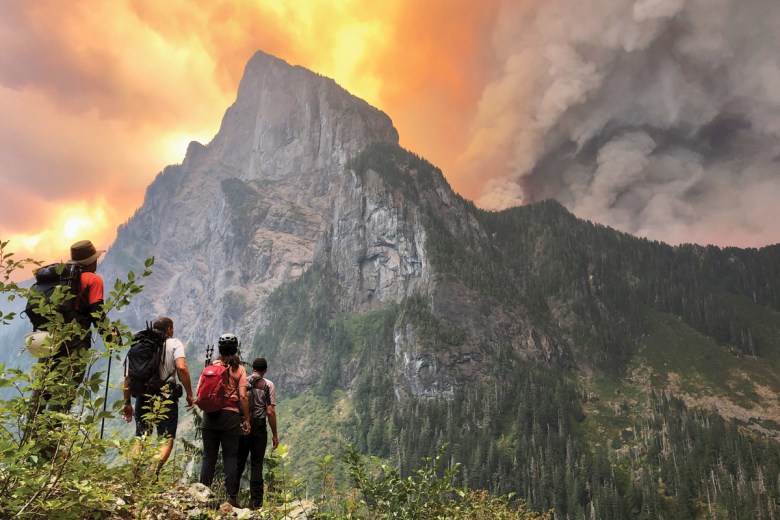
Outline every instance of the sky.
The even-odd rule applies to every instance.
[[[210,142],[235,95],[245,64],[257,49],[335,79],[344,88],[386,112],[399,130],[401,145],[440,167],[454,189],[483,208],[495,210],[554,197],[578,216],[661,242],[756,247],[780,242],[780,17],[780,2],[773,0],[437,0],[331,1],[72,0],[0,1],[0,241],[10,240],[9,250],[45,261],[66,260],[70,243],[87,237],[104,249],[114,240],[116,230],[142,203],[146,187],[166,165],[181,163],[189,141]]]

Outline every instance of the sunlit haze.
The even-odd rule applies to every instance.
[[[780,4],[769,0],[706,0],[482,1],[461,0],[364,2],[360,1],[235,2],[123,0],[110,2],[41,0],[0,3],[0,173],[4,194],[0,212],[0,240],[11,240],[11,250],[49,262],[67,257],[70,243],[86,238],[107,249],[118,227],[141,205],[146,187],[166,165],[182,162],[189,141],[210,142],[234,98],[245,64],[258,49],[326,76],[388,114],[399,131],[402,145],[439,166],[455,190],[490,210],[556,197],[577,215],[642,236],[673,243],[692,242],[755,247],[780,241],[780,181],[775,172],[780,149],[780,36]],[[717,139],[728,137],[729,149]]]

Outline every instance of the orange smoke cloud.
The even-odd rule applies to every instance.
[[[438,1],[421,3],[344,1],[329,3],[313,0],[285,3],[127,0],[108,4],[78,0],[64,5],[56,0],[1,4],[0,9],[0,109],[6,116],[0,124],[0,154],[5,158],[0,170],[5,192],[19,195],[0,206],[0,237],[12,239],[12,248],[45,260],[66,257],[70,238],[65,236],[64,222],[81,214],[78,238],[88,238],[107,246],[113,239],[116,228],[141,204],[145,188],[166,164],[181,162],[189,140],[209,141],[217,131],[223,113],[233,100],[246,62],[259,49],[333,78],[343,87],[387,112],[398,127],[403,145],[424,156],[448,173],[453,159],[467,142],[465,120],[473,114],[490,62],[486,35],[496,10],[496,2]],[[456,190],[468,185],[455,183]]]
[[[0,2],[0,176],[5,196],[0,208],[0,240],[13,239],[12,248],[45,260],[61,258],[63,223],[70,211],[83,214],[79,235],[104,245],[112,243],[116,228],[141,205],[146,187],[167,164],[181,162],[190,139],[206,143],[215,135],[225,110],[233,102],[244,67],[255,51],[261,50],[334,79],[343,87],[386,112],[398,128],[402,145],[439,166],[455,190],[487,207],[498,208],[525,201],[528,175],[550,138],[571,132],[563,118],[599,90],[604,74],[576,48],[584,42],[600,44],[603,52],[640,47],[670,15],[684,8],[674,0],[653,3],[655,12],[633,12],[629,0],[601,0],[587,5],[571,0],[543,2],[494,0],[452,0],[365,2],[360,0],[275,2],[240,0],[219,3],[203,0],[119,0],[112,2],[37,0],[33,2]],[[536,179],[538,196],[556,196],[560,182],[571,184],[567,205],[578,211],[587,201],[588,179]],[[601,217],[611,210],[595,203],[582,215],[607,223],[622,221]],[[597,131],[608,117],[596,112],[583,131]],[[663,221],[648,234],[663,240]],[[706,119],[706,106],[693,104],[694,112]],[[630,99],[630,93],[606,99]]]

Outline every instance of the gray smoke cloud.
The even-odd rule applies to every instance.
[[[493,34],[493,48],[502,67],[484,90],[473,124],[469,149],[459,159],[460,167],[472,177],[484,179],[483,192],[476,202],[484,208],[498,209],[554,197],[579,216],[635,234],[672,243],[692,242],[752,247],[780,241],[780,111],[780,2],[773,0],[550,0],[536,4],[507,2],[503,7]]]

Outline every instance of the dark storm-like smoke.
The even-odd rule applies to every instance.
[[[691,242],[746,246],[780,241],[780,114],[780,3],[773,0],[551,0],[536,4],[506,3],[496,26],[493,44],[503,66],[484,91],[474,121],[470,149],[460,158],[464,170],[487,179],[477,204],[493,210],[550,197],[559,200],[577,215],[639,235],[674,243]]]

